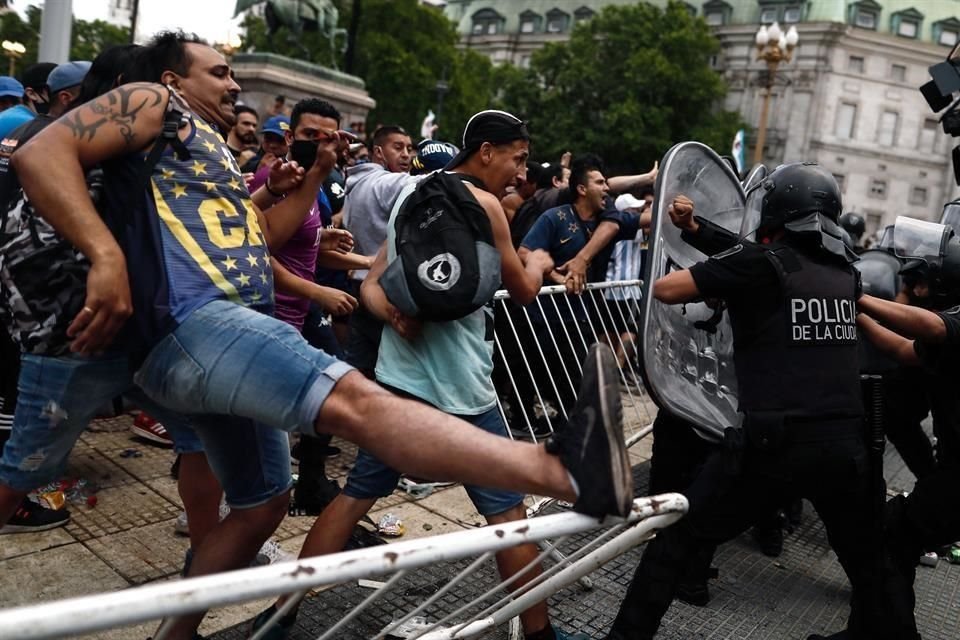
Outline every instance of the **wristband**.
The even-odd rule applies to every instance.
[[[274,191],[270,186],[269,177],[268,177],[264,185],[269,194],[276,198],[282,198],[285,194],[282,192],[279,193]]]

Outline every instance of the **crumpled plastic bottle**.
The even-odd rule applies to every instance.
[[[388,513],[383,516],[379,519],[377,526],[378,531],[381,535],[391,537],[399,537],[405,534],[405,528],[401,519],[396,514]]]

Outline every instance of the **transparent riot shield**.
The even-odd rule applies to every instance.
[[[744,190],[730,167],[711,149],[697,142],[684,142],[671,148],[660,163],[645,273],[643,298],[646,302],[641,319],[643,376],[649,392],[658,406],[694,424],[705,438],[720,441],[725,428],[739,426],[741,418],[737,411],[737,386],[732,357],[732,336],[729,320],[721,305],[701,302],[682,305],[670,305],[659,302],[652,295],[654,281],[671,272],[687,268],[708,257],[681,239],[680,232],[671,222],[666,209],[676,195],[683,194],[694,202],[696,214],[737,234],[740,230],[745,206]]]
[[[740,237],[754,242],[756,232],[760,224],[760,212],[764,191],[759,187],[770,171],[762,164],[756,164],[742,183],[746,199],[745,209],[740,228]]]

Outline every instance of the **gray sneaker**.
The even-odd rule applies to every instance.
[[[578,398],[566,426],[557,432],[547,443],[548,452],[557,454],[579,487],[579,496],[574,506],[575,511],[593,516],[617,515],[625,518],[631,510],[633,497],[633,482],[622,430],[622,410],[616,359],[611,349],[606,344],[594,344],[589,351],[583,367],[583,375]]]

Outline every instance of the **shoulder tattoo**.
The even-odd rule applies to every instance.
[[[138,116],[143,109],[154,107],[162,103],[165,94],[155,86],[137,85],[127,87],[121,86],[98,98],[72,111],[58,121],[69,128],[78,140],[92,141],[105,125],[115,128],[129,146],[134,140],[134,125]]]

